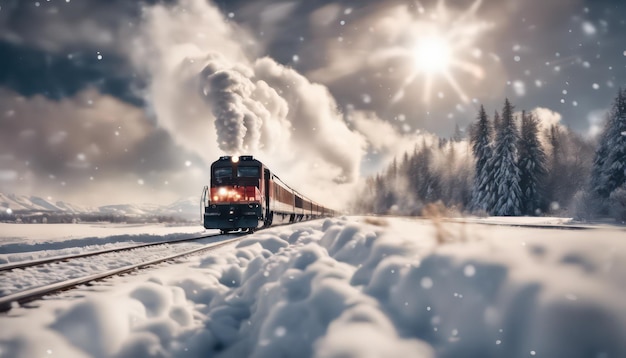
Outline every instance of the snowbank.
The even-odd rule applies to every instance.
[[[425,222],[388,218],[374,226],[359,218],[340,218],[266,230],[244,238],[237,247],[202,256],[185,263],[163,267],[148,274],[117,279],[115,286],[84,293],[86,297],[76,300],[67,298],[45,301],[39,309],[30,310],[19,308],[0,318],[0,352],[9,357],[44,356],[48,353],[59,356],[130,357],[208,356],[231,357],[557,357],[626,357],[626,242],[622,231],[603,230],[590,232],[490,227],[447,223],[444,227]],[[436,235],[446,235],[448,244],[437,244]]]

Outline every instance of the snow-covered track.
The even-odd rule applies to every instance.
[[[137,270],[190,255],[215,249],[241,239],[241,235],[237,237],[215,242],[181,252],[113,269],[105,271],[39,286],[30,288],[5,295],[0,297],[0,312],[7,312],[16,304],[23,304],[34,301],[43,297],[65,291],[80,285],[127,273],[132,271]],[[214,237],[219,235],[210,235]]]
[[[570,224],[530,223],[512,223],[492,221],[473,220],[450,218],[439,218],[440,221],[446,222],[464,224],[475,224],[497,226],[517,227],[522,228],[545,229],[568,230],[590,230],[605,229],[622,230],[626,231],[626,227],[613,225],[594,225]]]
[[[160,241],[156,242],[132,245],[88,252],[81,253],[81,254],[57,256],[34,260],[31,260],[9,264],[0,265],[0,273],[12,270],[25,268],[47,264],[66,261],[74,259],[100,255],[109,253],[126,251],[161,245],[172,244],[195,241],[211,237],[220,236],[217,234],[210,235],[206,235],[188,238],[166,241]]]

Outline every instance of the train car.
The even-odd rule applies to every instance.
[[[222,156],[211,165],[210,185],[204,187],[202,192],[201,205],[203,224],[206,229],[218,229],[223,233],[237,230],[250,231],[280,223],[288,223],[335,215],[335,211],[317,204],[294,190],[282,181],[263,164],[252,156]]]

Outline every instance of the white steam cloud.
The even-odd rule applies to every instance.
[[[353,185],[357,179],[366,144],[362,135],[349,128],[333,97],[324,86],[312,83],[294,70],[279,64],[267,57],[251,60],[251,39],[247,34],[225,19],[213,5],[199,0],[181,0],[178,6],[156,5],[147,9],[143,31],[130,51],[138,68],[147,69],[146,75],[151,81],[147,97],[153,107],[159,125],[168,130],[177,143],[196,153],[208,163],[225,154],[252,154],[259,158],[284,179],[314,199],[329,205],[340,205],[346,200],[335,192],[350,193],[346,185]]]
[[[215,126],[219,148],[230,154],[244,153],[258,150],[261,145],[260,140],[260,131],[264,123],[264,119],[268,119],[269,113],[262,103],[256,100],[252,96],[256,86],[251,80],[236,70],[220,70],[213,62],[203,69],[201,76],[206,82],[203,88],[203,93],[207,99],[215,119]]]

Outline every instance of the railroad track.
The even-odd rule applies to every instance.
[[[443,222],[466,224],[474,224],[492,226],[501,226],[525,228],[545,229],[566,230],[596,230],[600,229],[619,230],[626,230],[626,227],[622,227],[614,225],[595,225],[573,224],[526,223],[522,222],[518,223],[490,221],[470,220],[451,218],[438,218]]]
[[[489,226],[500,226],[526,228],[563,230],[596,230],[601,229],[626,231],[626,226],[599,224],[591,224],[587,225],[583,224],[570,224],[530,223],[519,222],[515,223],[511,222],[485,221],[474,219],[443,217],[431,217],[409,216],[402,216],[405,218],[411,220],[418,220],[427,222],[432,221],[438,221],[444,223],[469,224],[473,224]],[[387,215],[372,216],[374,217],[385,218]],[[394,217],[402,217],[400,216],[391,216]]]
[[[196,237],[166,241],[163,241],[132,245],[88,252],[72,255],[67,255],[51,257],[41,259],[31,260],[9,264],[0,265],[0,275],[4,272],[22,268],[26,268],[46,264],[67,261],[73,259],[100,255],[108,253],[128,251],[136,249],[144,248],[162,245],[196,241],[207,238],[220,236],[217,234],[212,234]]]
[[[48,269],[48,265],[64,265],[63,268],[79,263],[77,261],[96,256],[101,256],[114,253],[118,254],[124,252],[133,256],[133,251],[148,249],[160,245],[165,247],[155,259],[153,253],[148,253],[144,258],[137,257],[137,262],[127,262],[118,267],[80,275],[59,280],[52,279],[48,282],[39,285],[15,289],[5,294],[0,294],[0,312],[6,312],[16,305],[20,305],[37,300],[43,297],[65,291],[80,285],[141,269],[158,264],[205,251],[209,251],[236,241],[240,240],[241,236],[204,244],[186,249],[178,248],[182,251],[167,255],[162,255],[164,251],[169,251],[174,246],[187,242],[222,236],[217,234],[192,238],[148,244],[144,244],[112,249],[103,250],[96,252],[31,261],[12,265],[4,265],[0,270],[0,281],[10,282],[11,276],[16,277],[26,274],[28,270],[39,269],[53,271]],[[119,261],[119,257],[112,257],[108,262]],[[122,261],[127,260],[122,257]],[[90,263],[80,263],[86,265]]]

